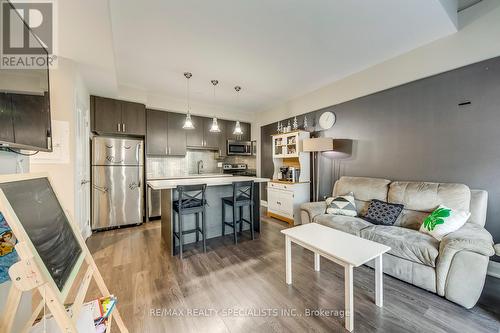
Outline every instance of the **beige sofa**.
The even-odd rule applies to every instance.
[[[484,285],[489,259],[494,253],[492,235],[484,229],[488,196],[486,191],[469,189],[466,185],[442,183],[392,181],[384,179],[359,177],[343,177],[334,184],[333,196],[342,195],[353,191],[359,216],[363,216],[371,199],[377,199],[393,203],[404,204],[404,210],[394,226],[373,225],[359,217],[353,217],[325,214],[326,202],[305,203],[301,207],[301,219],[303,224],[313,222],[321,224],[390,246],[392,250],[384,256],[384,272],[399,279],[440,295],[467,308],[473,307],[479,298]],[[418,230],[425,217],[436,208],[440,203],[454,209],[471,211],[471,217],[462,228],[444,237],[441,242],[426,234],[420,233]]]

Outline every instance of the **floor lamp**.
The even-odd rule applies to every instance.
[[[349,139],[333,139],[333,148],[331,151],[327,151],[322,153],[323,156],[333,160],[333,167],[332,165],[333,173],[333,185],[340,178],[341,170],[341,164],[342,160],[350,158],[352,155],[352,150],[353,140]]]
[[[331,151],[333,148],[333,139],[325,137],[320,137],[318,138],[311,138],[303,140],[303,151],[313,153],[313,164],[312,168],[313,172],[312,182],[313,186],[313,201],[319,201],[319,185],[320,165],[318,157],[318,153],[321,152]]]

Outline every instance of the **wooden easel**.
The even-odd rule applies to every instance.
[[[28,332],[44,307],[44,302],[58,325],[62,333],[78,333],[76,323],[82,308],[92,278],[94,279],[103,297],[110,296],[110,292],[107,287],[77,226],[66,216],[82,250],[80,259],[75,268],[75,279],[71,279],[70,285],[64,287],[64,291],[59,290],[30,241],[27,234],[12,208],[7,202],[4,195],[0,190],[0,209],[18,241],[15,248],[19,256],[20,260],[10,267],[9,273],[12,283],[4,310],[0,320],[0,333],[11,333],[14,321],[21,299],[22,293],[37,290],[42,298],[34,308],[31,316],[24,326],[23,332]],[[73,302],[71,314],[65,308],[69,292],[77,285],[76,277],[86,262],[86,270],[82,280],[78,286],[77,292]],[[111,324],[114,319],[121,333],[129,333],[116,306],[108,319],[107,333],[111,332]],[[47,174],[32,175],[13,175],[8,179],[19,180],[45,177],[49,178]],[[7,176],[0,176],[0,183],[2,178]]]

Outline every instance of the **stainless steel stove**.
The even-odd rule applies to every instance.
[[[241,176],[255,176],[257,171],[248,169],[248,168],[247,164],[228,164],[228,163],[223,165],[223,173],[227,174],[231,174]]]

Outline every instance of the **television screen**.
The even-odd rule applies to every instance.
[[[41,55],[42,59],[48,58],[45,63],[39,63],[34,67],[26,66],[19,67],[3,65],[9,59],[19,59],[13,56],[2,55],[2,66],[0,66],[0,147],[14,148],[41,151],[52,151],[51,132],[50,100],[48,54],[46,50],[30,29],[26,28],[30,35],[30,45],[38,43],[40,52],[47,53]],[[25,25],[21,17],[14,13],[9,16],[11,30],[11,34],[22,33]],[[12,27],[21,27],[16,30]]]
[[[47,178],[37,178],[25,180],[0,183],[0,187],[19,220],[58,288],[62,291],[82,252],[80,245],[66,216]]]

